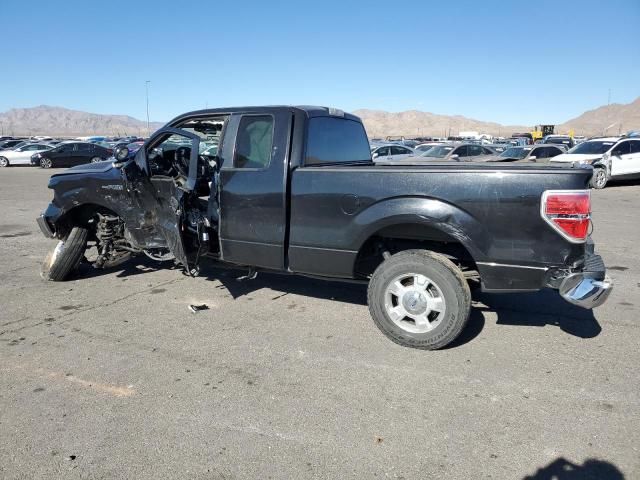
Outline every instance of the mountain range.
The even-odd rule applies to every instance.
[[[50,135],[63,136],[96,135],[101,134],[114,136],[133,135],[148,136],[147,123],[126,115],[111,115],[90,113],[58,107],[42,105],[30,108],[16,108],[0,113],[0,135]],[[363,120],[370,137],[399,136],[442,136],[457,135],[462,131],[473,131],[509,137],[514,132],[530,132],[533,126],[513,125],[502,125],[497,123],[473,119],[458,115],[442,115],[415,110],[398,112],[362,109],[353,112]],[[611,134],[633,130],[640,130],[640,97],[628,104],[612,104],[591,110],[556,127],[556,133],[567,133],[572,130],[577,135],[599,135],[605,132]],[[161,127],[163,123],[150,121],[149,128],[151,132]]]
[[[503,125],[496,123],[467,118],[459,115],[451,116],[413,110],[395,113],[376,110],[363,110],[352,112],[363,120],[368,133],[372,137],[397,136],[442,136],[457,135],[462,131],[472,131],[507,137],[516,132],[528,132],[532,130],[533,125]],[[577,117],[556,126],[555,133],[569,133],[572,129],[575,135],[601,135],[605,129],[608,134],[624,133],[630,130],[640,130],[640,97],[628,104],[611,104],[588,111]]]

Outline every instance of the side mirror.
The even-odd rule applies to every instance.
[[[373,153],[372,158],[373,159],[377,158],[379,157],[379,153],[375,152],[377,153]]]
[[[532,161],[537,159],[537,156],[529,156],[528,159]]]
[[[125,146],[120,146],[122,147],[118,147],[114,153],[114,158],[115,158],[117,162],[123,162],[128,158],[129,154],[129,149]]]
[[[456,160],[456,162],[460,158],[458,154],[454,154],[450,156],[451,161],[452,160]]]

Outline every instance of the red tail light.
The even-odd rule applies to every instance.
[[[585,241],[589,233],[591,208],[591,199],[589,190],[582,190],[578,191],[544,191],[541,204],[541,212],[543,219],[564,237],[568,240],[574,243],[580,243]]]

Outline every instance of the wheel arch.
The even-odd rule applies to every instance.
[[[483,260],[491,241],[486,228],[469,213],[458,207],[442,201],[423,197],[400,197],[377,203],[360,213],[354,221],[362,227],[356,242],[357,255],[354,264],[354,276],[362,276],[363,265],[366,273],[377,266],[375,262],[367,266],[362,263],[373,256],[378,255],[378,264],[382,261],[380,247],[386,248],[393,253],[414,248],[421,248],[443,254],[451,258],[456,258],[475,269],[475,262]]]

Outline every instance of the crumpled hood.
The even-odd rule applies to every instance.
[[[550,159],[551,162],[572,162],[589,161],[596,160],[602,158],[603,154],[569,154],[565,153],[556,156]]]
[[[113,161],[106,160],[108,161],[104,161],[96,163],[91,163],[79,165],[69,168],[61,172],[51,175],[54,177],[65,175],[79,174],[86,173],[102,173],[107,172],[113,168]]]

